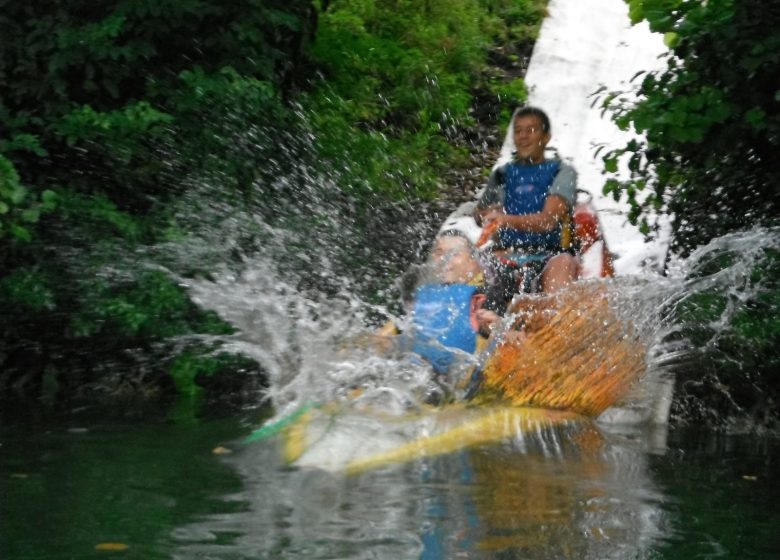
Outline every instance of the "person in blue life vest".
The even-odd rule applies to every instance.
[[[453,230],[443,232],[436,238],[427,263],[427,271],[419,275],[411,301],[411,316],[415,331],[414,351],[430,360],[439,374],[444,372],[453,360],[452,352],[446,349],[455,348],[470,353],[477,351],[489,334],[491,327],[505,311],[513,292],[513,286],[508,278],[499,274],[497,265],[491,261],[492,255],[482,253],[461,233]],[[434,349],[427,344],[435,340]],[[437,367],[440,360],[443,367]]]
[[[524,266],[530,273],[524,279],[523,291],[555,292],[573,282],[578,276],[579,264],[574,256],[564,251],[566,231],[576,196],[576,171],[569,165],[557,159],[546,159],[545,149],[551,138],[550,120],[544,111],[535,107],[522,107],[514,113],[512,121],[515,150],[512,160],[495,168],[490,175],[486,187],[478,201],[474,217],[486,232],[492,232],[492,251],[498,257]]]
[[[427,261],[413,270],[402,282],[402,296],[409,319],[406,330],[397,342],[403,348],[414,353],[431,365],[436,379],[445,381],[462,363],[468,363],[469,357],[484,348],[492,326],[505,310],[514,289],[511,279],[496,275],[495,268],[489,261],[493,256],[481,253],[462,233],[455,231],[446,231],[437,235]],[[378,334],[389,342],[399,333],[395,323],[388,323]]]

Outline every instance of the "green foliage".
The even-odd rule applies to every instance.
[[[150,196],[165,197],[172,192],[161,185],[161,152],[171,145],[195,154],[196,138],[205,136],[203,123],[214,115],[213,98],[222,97],[221,109],[241,97],[242,103],[233,109],[261,114],[277,93],[275,84],[289,74],[289,55],[297,55],[307,32],[304,22],[311,7],[302,0],[283,7],[282,2],[237,2],[221,7],[196,1],[137,2],[127,1],[91,3],[72,2],[59,10],[40,2],[34,9],[23,5],[7,6],[4,15],[4,47],[0,61],[1,92],[0,99],[0,131],[15,142],[0,144],[0,153],[10,160],[23,184],[34,190],[47,188],[38,167],[47,165],[46,179],[87,192],[106,192],[119,207],[149,208]],[[18,147],[24,139],[26,155]]]
[[[245,356],[224,352],[202,345],[196,348],[189,348],[175,355],[168,365],[168,373],[174,381],[179,398],[174,408],[170,411],[169,418],[179,424],[189,424],[194,422],[205,405],[219,402],[221,410],[243,392],[249,392],[252,404],[258,401],[258,390],[261,385],[261,371],[253,360]]]
[[[196,377],[204,371],[211,373],[213,365],[204,361],[203,356],[199,354],[189,353],[183,353],[175,358],[169,369],[170,373],[174,380],[179,394],[191,397],[196,397],[200,395],[202,390],[195,382]]]
[[[774,160],[780,146],[780,118],[777,71],[780,61],[780,5],[776,2],[720,0],[709,1],[655,0],[628,0],[632,22],[648,21],[652,30],[664,34],[671,51],[665,71],[644,74],[637,103],[624,104],[616,92],[606,96],[602,105],[613,112],[613,119],[622,130],[633,128],[646,136],[644,141],[634,141],[604,156],[606,172],[615,173],[618,160],[626,160],[631,174],[627,181],[608,180],[605,191],[628,201],[632,207],[630,219],[650,235],[654,228],[653,217],[659,211],[673,214],[673,249],[683,254],[717,236],[758,223],[773,223],[780,209],[780,198],[777,187],[780,171]]]
[[[517,78],[507,83],[490,83],[490,90],[504,103],[509,107],[515,107],[520,105],[528,99],[528,89],[523,78]]]
[[[52,278],[48,278],[39,270],[28,268],[18,268],[0,279],[0,299],[3,303],[8,317],[51,310],[55,308],[54,289]]]
[[[0,153],[0,244],[6,236],[17,241],[28,241],[32,239],[31,229],[43,213],[49,212],[56,207],[56,196],[52,190],[45,190],[40,193],[38,200],[33,200],[28,189],[21,184],[16,170],[11,161]],[[24,138],[17,136],[13,141],[7,144],[9,151],[22,144],[21,140],[28,140],[31,145],[35,144],[32,138]]]
[[[150,360],[129,358],[144,353],[155,358],[171,337],[190,334],[224,334],[230,329],[216,317],[198,310],[179,286],[163,273],[150,271],[144,258],[161,244],[188,239],[194,232],[223,227],[218,221],[235,211],[305,231],[321,219],[300,207],[300,187],[312,172],[333,178],[311,187],[325,204],[371,209],[374,203],[435,197],[442,172],[465,159],[452,140],[471,122],[472,96],[492,41],[533,37],[541,20],[543,0],[336,0],[329,2],[262,0],[210,3],[199,0],[76,0],[72,2],[5,3],[0,28],[0,312],[21,317],[17,325],[0,325],[0,370],[54,376],[58,389],[66,392],[97,381],[106,369],[147,368]],[[207,355],[195,351],[171,370],[183,394]],[[494,89],[511,103],[523,96],[522,81]],[[191,261],[173,270],[185,275],[208,265]],[[263,242],[255,230],[244,233],[249,245]],[[0,374],[0,395],[14,382]],[[355,218],[355,223],[369,222],[369,209]]]
[[[294,74],[311,31],[309,1],[248,0],[219,5],[193,0],[122,0],[90,2],[79,0],[65,4],[50,2],[4,4],[0,38],[0,311],[19,320],[0,329],[0,369],[25,376],[32,366],[58,372],[63,389],[96,380],[83,367],[90,359],[98,372],[104,363],[129,363],[124,352],[132,348],[151,352],[169,337],[190,333],[226,333],[230,328],[213,315],[198,311],[181,288],[161,273],[144,272],[132,255],[145,245],[185,236],[175,213],[187,191],[186,176],[225,177],[226,198],[235,201],[244,197],[257,177],[258,159],[244,157],[249,148],[236,149],[237,126],[287,125],[281,99],[292,87]],[[14,379],[12,373],[0,377],[0,395]]]
[[[514,41],[536,40],[541,22],[546,13],[546,1],[536,0],[482,0],[478,3],[489,13],[484,26],[495,42],[501,44],[508,44]]]
[[[131,162],[134,153],[139,151],[147,138],[154,135],[154,128],[170,124],[174,121],[171,116],[152,108],[148,102],[141,101],[127,105],[116,111],[98,112],[88,106],[79,107],[64,115],[52,127],[55,134],[65,140],[67,145],[85,144],[97,147],[115,162],[127,165]]]
[[[175,382],[178,390],[181,394],[196,398],[202,395],[204,387],[209,387],[210,383],[221,375],[229,375],[241,370],[256,370],[256,363],[243,356],[223,352],[216,353],[207,349],[186,350],[177,355],[172,361],[169,367],[169,371]]]
[[[464,0],[392,1],[368,0],[333,1],[320,16],[318,34],[312,50],[313,59],[324,74],[324,83],[316,88],[303,104],[311,110],[318,152],[328,159],[342,153],[360,165],[354,170],[348,170],[347,182],[359,192],[380,191],[396,198],[435,196],[437,180],[457,155],[449,141],[459,130],[471,124],[472,94],[486,61],[487,48],[498,36],[505,38],[513,32],[528,35],[536,31],[542,18],[536,2],[520,2]],[[524,98],[521,82],[497,87],[496,94],[506,94],[506,103],[510,104]]]
[[[114,202],[101,193],[89,195],[67,190],[60,190],[57,195],[60,202],[59,217],[67,222],[78,224],[78,229],[84,231],[85,235],[96,235],[104,239],[114,237],[119,237],[131,241],[141,239],[141,222],[129,213],[119,209]]]
[[[214,314],[200,312],[189,299],[183,290],[162,272],[152,271],[141,271],[136,274],[132,281],[122,285],[100,279],[84,282],[87,293],[80,310],[73,317],[69,331],[74,338],[94,337],[99,335],[104,338],[162,340],[182,333],[193,332],[208,334],[229,334],[233,329],[218,320]]]

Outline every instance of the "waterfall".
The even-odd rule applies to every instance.
[[[525,80],[530,90],[529,104],[542,108],[551,117],[553,137],[550,146],[556,149],[563,159],[572,163],[578,172],[580,188],[590,192],[598,210],[608,246],[618,257],[616,265],[617,274],[633,274],[643,269],[643,263],[662,265],[667,242],[664,234],[654,243],[646,243],[637,228],[627,223],[627,207],[601,194],[604,181],[601,160],[593,157],[597,146],[620,147],[632,136],[618,129],[594,102],[593,93],[603,86],[609,91],[628,91],[639,83],[631,83],[631,78],[639,71],[660,68],[660,56],[666,51],[661,35],[650,32],[646,21],[631,27],[626,2],[622,0],[551,0],[548,5],[548,13],[535,46]],[[507,157],[513,148],[510,128],[501,155]]]

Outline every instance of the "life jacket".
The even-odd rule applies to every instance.
[[[507,215],[524,215],[542,212],[551,185],[560,168],[560,160],[548,160],[537,164],[527,165],[516,163],[508,163],[504,169],[504,210]],[[561,227],[557,227],[549,232],[539,233],[522,231],[509,228],[502,228],[499,232],[499,246],[503,248],[517,248],[536,253],[553,252],[558,252],[561,246]]]
[[[412,315],[414,330],[413,352],[421,356],[431,363],[435,372],[439,374],[446,374],[458,356],[454,349],[470,353],[476,351],[477,335],[471,325],[470,318],[470,308],[472,298],[478,287],[466,284],[427,284],[417,288]]]

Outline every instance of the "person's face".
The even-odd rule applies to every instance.
[[[476,277],[481,271],[479,264],[473,257],[468,243],[465,239],[452,236],[446,236],[438,238],[431,253],[431,260],[436,268],[436,274],[440,282],[467,283]]]
[[[525,160],[529,160],[534,163],[538,163],[544,160],[544,154],[545,148],[550,139],[550,133],[543,131],[542,120],[537,115],[524,115],[516,118],[514,122],[514,132],[513,136],[518,159]]]

